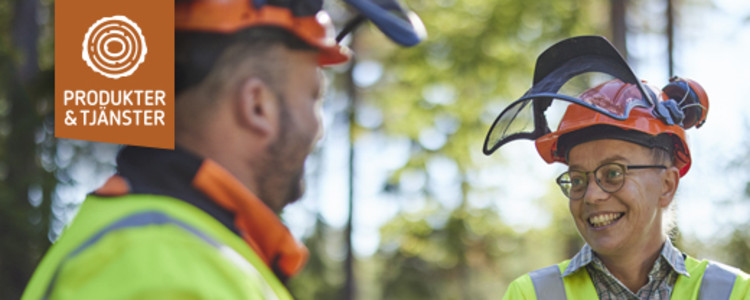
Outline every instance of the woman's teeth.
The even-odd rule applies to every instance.
[[[605,213],[607,214],[602,214],[593,216],[588,219],[589,224],[595,228],[600,227],[606,226],[616,221],[624,215],[624,213]]]

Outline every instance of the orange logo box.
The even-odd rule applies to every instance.
[[[55,14],[55,137],[162,148],[174,149],[174,1],[133,0],[127,1],[67,0],[56,3]]]

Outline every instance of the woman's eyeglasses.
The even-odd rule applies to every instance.
[[[604,191],[610,193],[614,193],[618,191],[624,186],[625,176],[628,170],[653,168],[666,169],[667,167],[663,165],[625,165],[617,163],[607,163],[598,167],[593,171],[586,172],[574,170],[565,172],[559,176],[556,180],[562,191],[570,200],[577,200],[583,198],[587,190],[588,184],[588,174],[593,173],[597,184]]]

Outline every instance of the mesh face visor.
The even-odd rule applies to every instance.
[[[486,137],[483,149],[484,154],[489,155],[508,142],[519,139],[535,140],[551,131],[552,122],[559,121],[567,105],[573,104],[585,107],[617,120],[624,120],[628,118],[631,110],[636,107],[650,108],[654,106],[656,95],[647,91],[615,48],[604,38],[597,36],[582,36],[564,40],[554,45],[541,54],[537,60],[533,85],[523,96],[512,103],[496,118]],[[632,84],[633,88],[625,89],[616,93],[606,90],[618,88],[623,83]]]

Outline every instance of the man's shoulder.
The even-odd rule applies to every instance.
[[[251,292],[246,282],[247,276],[231,262],[217,254],[219,250],[177,226],[148,226],[110,232],[89,247],[84,244],[81,253],[71,252],[59,263],[49,289],[62,298],[74,297],[78,299],[99,299],[105,295],[149,295],[155,297],[181,295],[185,297],[209,298],[221,294],[228,298],[240,297]],[[122,284],[124,279],[128,284]]]
[[[109,293],[126,293],[136,290],[183,290],[189,292],[186,296],[213,292],[213,286],[227,288],[230,298],[250,292],[238,281],[246,277],[235,264],[217,253],[226,248],[231,248],[247,257],[252,250],[235,235],[207,214],[177,199],[162,196],[133,194],[116,197],[88,197],[82,206],[75,220],[45,256],[44,260],[32,279],[29,286],[37,294],[43,290],[52,290],[57,295],[71,294],[82,300],[89,292],[92,298]],[[125,279],[129,282],[126,286],[116,284]]]
[[[223,244],[234,248],[247,248],[246,244],[236,235],[207,213],[198,208],[178,199],[167,196],[146,194],[130,194],[116,197],[108,197],[88,196],[74,221],[61,238],[61,242],[66,242],[76,246],[75,251],[80,252],[88,248],[108,248],[100,246],[113,243],[116,249],[162,247],[179,247],[184,244],[201,245],[211,249]],[[187,252],[191,249],[180,249]],[[199,250],[203,247],[193,247]]]

